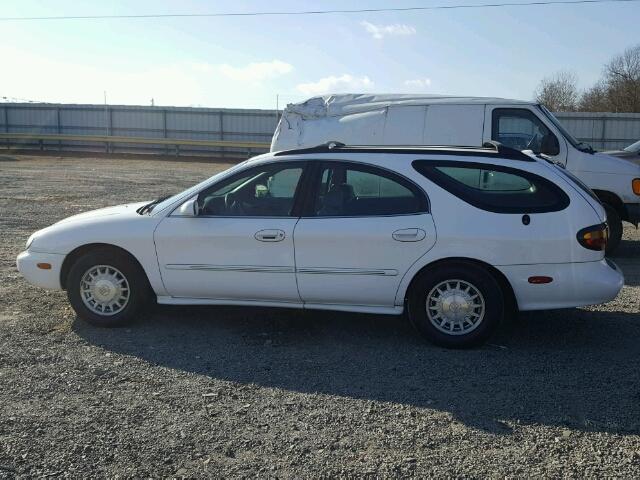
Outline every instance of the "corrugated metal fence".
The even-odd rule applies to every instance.
[[[591,144],[595,150],[611,150],[620,149],[640,140],[640,113],[597,113],[575,112],[563,112],[555,114],[562,123],[573,136],[579,140]]]
[[[0,133],[58,134],[75,135],[103,135],[133,137],[261,142],[270,142],[278,119],[276,110],[161,107],[93,105],[0,103]],[[62,145],[56,141],[48,141],[44,143],[44,149],[54,149],[84,151],[105,151],[105,143],[77,142],[66,142]],[[181,153],[201,155],[222,154],[246,156],[248,149],[191,146],[187,148],[181,148]],[[110,151],[122,152],[173,153],[169,147],[163,146],[127,144],[110,145]],[[23,148],[40,148],[39,143],[22,143]]]
[[[103,135],[175,139],[269,142],[278,120],[276,110],[161,107],[93,105],[0,103],[0,133],[60,134],[77,135]],[[640,114],[588,113],[579,112],[569,113],[562,112],[556,114],[568,131],[581,141],[589,143],[597,150],[621,148],[640,139]],[[105,151],[105,143],[45,141],[41,146],[46,149],[86,151]],[[193,146],[180,149],[184,154],[246,156],[247,149]],[[118,144],[110,146],[111,151],[124,152],[174,153],[168,146]],[[40,148],[40,144],[26,142],[19,146],[30,148]],[[260,153],[256,149],[250,153]]]

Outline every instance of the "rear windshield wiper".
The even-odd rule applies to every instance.
[[[139,208],[137,211],[138,214],[143,215],[147,213],[151,213],[151,212],[156,205],[167,199],[171,197],[171,195],[165,195]]]

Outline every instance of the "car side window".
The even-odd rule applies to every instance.
[[[531,150],[535,153],[544,153],[548,155],[556,155],[560,154],[558,141],[556,137],[550,130],[534,113],[527,109],[517,109],[495,109],[492,114],[492,139],[497,141],[509,147],[519,150]]]
[[[441,172],[458,181],[470,187],[487,192],[498,192],[511,193],[532,194],[536,192],[536,186],[524,177],[510,173],[496,171],[491,169],[475,168],[445,167],[435,167]]]
[[[417,187],[406,180],[398,176],[374,167],[368,167],[336,162],[323,164],[320,177],[320,183],[315,200],[313,210],[314,214],[321,217],[334,216],[381,216],[411,214],[428,211],[426,197]]]
[[[199,194],[197,201],[199,216],[268,217],[284,217],[291,216],[296,192],[303,170],[302,165],[284,166],[265,165],[242,172],[228,179],[216,184]]]
[[[414,168],[430,180],[462,200],[478,208],[497,213],[539,213],[564,210],[569,204],[570,200],[566,193],[551,181],[532,173],[508,167],[470,162],[418,160],[413,163]]]

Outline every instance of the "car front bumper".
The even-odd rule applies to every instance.
[[[640,203],[636,204],[627,204],[625,205],[627,212],[627,218],[629,222],[633,224],[637,227],[640,222]]]
[[[47,289],[57,290],[62,289],[60,282],[60,274],[65,255],[59,254],[43,253],[26,250],[19,254],[16,261],[18,270],[30,284]],[[39,267],[38,264],[48,264],[52,267],[46,270]]]
[[[619,267],[612,261],[608,259],[603,259],[595,262],[556,264],[517,265],[497,267],[508,279],[513,289],[520,310],[538,310],[568,308],[605,303],[612,300],[618,295],[624,284],[624,276]],[[547,276],[552,277],[553,281],[547,284],[531,284],[528,279],[533,276]]]

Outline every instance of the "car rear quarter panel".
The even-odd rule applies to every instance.
[[[506,214],[484,211],[465,202],[418,174],[411,177],[422,186],[430,198],[431,210],[437,233],[437,241],[434,247],[423,256],[411,267],[402,280],[396,298],[396,305],[402,304],[411,280],[424,267],[436,261],[448,258],[465,258],[480,261],[496,267],[522,265],[568,264],[600,261],[604,256],[603,252],[585,249],[577,242],[577,232],[584,228],[602,222],[596,211],[579,193],[567,184],[560,183],[542,164],[527,164],[527,170],[551,180],[562,188],[571,200],[569,206],[562,211],[545,213],[529,213],[530,223],[525,225],[522,214]]]

